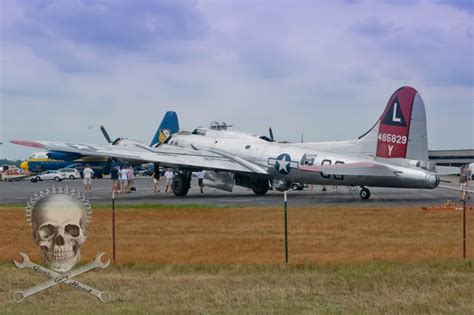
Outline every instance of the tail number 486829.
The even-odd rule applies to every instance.
[[[379,133],[377,139],[380,141],[390,143],[402,144],[406,144],[407,142],[407,137],[405,136],[397,135],[393,134]]]

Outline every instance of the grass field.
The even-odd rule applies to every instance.
[[[277,208],[200,208],[180,206],[172,209],[164,208],[152,209],[140,207],[116,210],[117,263],[204,264],[281,264],[284,260],[284,242],[283,211]],[[462,211],[426,212],[418,208],[403,207],[399,208],[349,208],[345,207],[307,208],[289,208],[289,247],[290,263],[294,265],[378,261],[427,261],[457,259],[461,257],[462,223]],[[19,251],[27,252],[34,261],[40,262],[39,250],[32,241],[31,227],[26,223],[23,208],[1,208],[0,221],[4,227],[0,245],[0,261],[11,261]],[[111,254],[112,250],[111,210],[99,209],[94,212],[87,242],[81,251],[84,260],[92,260],[96,253],[102,251]],[[474,228],[468,228],[468,253],[474,256]],[[468,227],[474,227],[474,212],[470,211],[468,217]]]
[[[10,301],[14,290],[27,288],[41,281],[42,277],[29,271],[18,270],[10,263],[19,251],[28,253],[32,261],[40,262],[39,251],[31,238],[31,229],[24,220],[22,208],[0,207],[0,215],[3,231],[0,243],[0,276],[2,284],[0,291],[0,311],[28,313],[43,309],[52,312],[62,310],[75,311],[80,304],[84,313],[113,311],[132,312],[170,311],[177,312],[259,313],[263,312],[384,313],[474,313],[474,212],[468,212],[468,256],[471,260],[461,261],[462,212],[427,212],[415,207],[385,208],[309,207],[289,208],[289,244],[290,270],[284,272],[283,213],[280,208],[206,208],[191,206],[149,208],[145,206],[116,209],[117,245],[117,264],[104,271],[94,271],[79,278],[82,282],[111,292],[114,298],[112,303],[104,305],[83,294],[61,285],[29,298],[18,306]],[[92,260],[97,252],[106,251],[111,258],[111,211],[105,208],[95,210],[89,232],[89,237],[82,251],[83,262]]]
[[[173,266],[142,265],[113,267],[105,271],[96,271],[77,277],[81,282],[111,292],[114,301],[105,305],[62,284],[30,297],[20,304],[11,303],[11,295],[16,287],[26,288],[41,282],[44,278],[30,271],[15,270],[10,264],[1,264],[2,284],[0,288],[0,308],[2,313],[22,313],[29,314],[41,312],[50,313],[142,313],[173,312],[214,313],[388,313],[409,313],[413,314],[432,313],[472,314],[474,310],[474,266],[472,262],[408,263],[387,263],[339,264],[332,266],[306,266],[294,267],[288,273],[275,266],[211,266]]]

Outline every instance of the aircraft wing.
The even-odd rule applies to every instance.
[[[356,163],[336,164],[329,165],[311,166],[301,166],[297,169],[304,171],[313,172],[319,172],[328,175],[365,176],[391,176],[396,175],[400,173],[400,171],[387,166],[375,163],[363,162],[354,162]]]
[[[225,154],[203,150],[195,150],[164,144],[154,148],[138,143],[132,143],[125,145],[121,145],[105,144],[101,145],[68,143],[64,142],[34,141],[12,140],[11,142],[15,144],[53,151],[76,153],[86,156],[101,156],[140,163],[149,162],[158,163],[164,167],[216,170],[262,174],[268,174],[266,170],[253,163]]]

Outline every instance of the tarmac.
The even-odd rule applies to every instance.
[[[288,205],[308,206],[319,205],[351,205],[355,207],[368,206],[404,206],[408,205],[431,206],[438,206],[447,201],[460,203],[460,193],[456,190],[458,177],[444,178],[451,183],[442,183],[437,189],[427,190],[420,189],[370,188],[371,198],[367,200],[361,200],[359,196],[352,195],[347,187],[343,186],[333,187],[329,185],[324,193],[322,187],[317,185],[306,188],[302,191],[289,190],[288,195]],[[250,189],[235,186],[232,193],[221,191],[207,187],[200,193],[197,183],[197,179],[193,178],[191,189],[186,197],[176,197],[173,193],[164,193],[164,179],[160,183],[161,193],[153,193],[153,185],[151,177],[139,177],[134,180],[137,191],[129,193],[116,195],[116,204],[193,204],[219,206],[242,206],[247,207],[274,206],[283,205],[283,193],[272,189],[265,196],[256,196]],[[69,187],[84,193],[84,187],[80,179],[74,180],[64,180],[60,182],[48,181],[33,183],[28,181],[12,182],[0,182],[0,205],[24,205],[36,193],[52,187]],[[92,204],[111,204],[112,200],[111,185],[111,179],[93,179],[92,192],[85,195]]]

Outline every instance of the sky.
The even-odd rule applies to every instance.
[[[103,123],[113,138],[126,136],[149,144],[166,110],[177,111],[182,129],[191,130],[217,120],[233,124],[235,130],[267,135],[271,125],[277,140],[299,141],[302,133],[305,141],[322,141],[352,139],[367,131],[380,116],[391,94],[399,87],[409,85],[417,89],[425,103],[427,113],[429,149],[474,149],[474,1],[464,0],[309,1],[242,1],[60,0],[31,1],[1,0],[0,90],[0,158],[24,159],[36,150],[9,144],[11,139],[45,140],[90,143],[106,143],[98,127]]]

